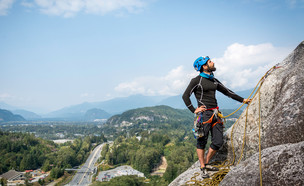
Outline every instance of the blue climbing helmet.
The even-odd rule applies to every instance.
[[[199,57],[195,60],[193,65],[195,69],[195,70],[200,71],[201,67],[206,64],[208,60],[209,60],[211,59],[207,56],[202,56],[200,57]]]

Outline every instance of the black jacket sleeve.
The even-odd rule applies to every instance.
[[[216,79],[214,80],[218,83],[217,90],[219,91],[225,95],[232,98],[233,99],[240,102],[243,102],[244,98],[243,98],[232,91],[230,90],[226,87],[219,81]]]
[[[182,97],[183,100],[185,104],[190,111],[194,113],[195,109],[192,104],[190,98],[191,95],[193,91],[196,87],[198,84],[195,79],[192,79],[185,91]]]

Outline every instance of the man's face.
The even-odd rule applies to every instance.
[[[206,70],[210,72],[216,71],[216,67],[215,69],[214,61],[213,63],[211,60],[208,60],[206,66]]]
[[[214,67],[214,62],[213,62],[210,60],[208,60],[207,64],[210,68],[214,68],[215,66]]]

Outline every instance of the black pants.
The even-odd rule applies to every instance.
[[[207,143],[209,132],[210,130],[211,132],[211,142],[212,142],[210,146],[213,150],[219,150],[219,149],[223,144],[223,123],[219,117],[213,116],[214,112],[211,110],[204,111],[202,116],[204,124],[203,123],[204,132],[204,136],[199,138],[197,138],[197,148],[200,149],[205,149],[205,147]],[[210,120],[210,118],[211,118],[213,119]],[[209,120],[211,121],[207,122]]]

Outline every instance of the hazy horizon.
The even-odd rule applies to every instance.
[[[24,110],[32,112],[39,115],[43,117],[48,117],[51,113],[75,107],[77,107],[84,104],[89,104],[104,103],[109,101],[113,101],[117,102],[117,99],[122,99],[127,98],[127,100],[136,100],[140,97],[143,96],[147,97],[151,97],[151,100],[158,100],[154,102],[157,104],[155,104],[137,107],[135,108],[140,108],[150,106],[157,106],[158,104],[163,102],[164,100],[176,97],[180,97],[180,102],[184,102],[182,100],[182,94],[181,94],[174,96],[147,96],[140,94],[135,94],[129,96],[112,98],[107,100],[90,102],[83,102],[71,105],[65,105],[64,107],[54,110],[49,110],[45,111],[39,110],[34,110],[13,106],[15,105],[10,105],[2,101],[0,101],[0,109],[6,109],[11,111]],[[227,103],[223,103],[221,101],[227,102],[226,101],[233,100],[225,96],[221,93],[220,92],[215,94],[217,95],[215,96],[225,97],[225,99],[221,98],[218,101],[220,106],[222,104],[227,105]],[[250,89],[249,89],[237,92],[235,93],[240,93],[239,95],[247,98],[246,95],[249,96],[249,95],[253,89],[254,88]],[[109,111],[105,108],[98,108],[107,112]],[[116,114],[121,112],[114,113],[116,112],[111,112],[108,113],[112,114]],[[180,109],[186,109],[186,106],[182,107],[183,108],[177,107]],[[229,108],[221,107],[223,109],[231,109],[233,108]],[[196,105],[196,101],[192,104]],[[234,101],[232,101],[237,104],[239,103]],[[125,111],[130,109],[123,109]],[[194,95],[192,95],[192,96],[194,100]],[[94,107],[90,107],[91,110]],[[161,105],[165,105],[167,104],[163,104]],[[127,105],[122,105],[125,106]]]

